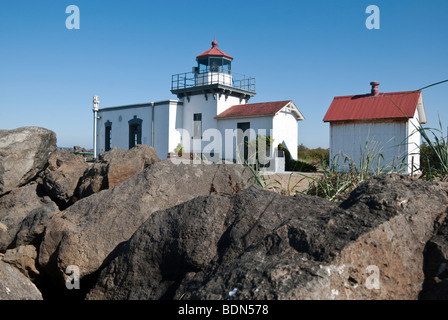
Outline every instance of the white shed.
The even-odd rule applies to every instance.
[[[268,152],[267,157],[274,157],[275,147],[280,144],[291,152],[291,156],[297,160],[298,132],[298,122],[305,119],[295,104],[290,100],[285,101],[267,102],[239,105],[235,105],[224,111],[215,117],[218,121],[218,128],[222,135],[226,136],[225,130],[230,130],[234,131],[240,129],[244,132],[248,129],[247,140],[255,140],[257,135],[266,135],[273,139],[274,146]],[[224,151],[224,159],[234,159],[237,152],[236,148],[241,145],[241,141],[235,144],[230,143],[226,143]]]
[[[379,159],[381,168],[394,168],[395,172],[410,173],[414,172],[419,168],[420,162],[419,150],[421,138],[418,128],[420,124],[426,123],[426,115],[421,91],[413,91],[382,93],[378,91],[379,82],[371,82],[371,94],[340,96],[335,97],[323,120],[330,123],[330,160],[341,168],[347,168],[347,163],[343,162],[346,156],[353,161],[359,169],[362,157],[373,156],[372,169],[375,169]]]

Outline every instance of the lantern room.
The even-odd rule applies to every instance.
[[[197,72],[200,73],[217,72],[222,73],[231,74],[231,63],[234,57],[232,57],[221,50],[217,48],[217,42],[215,39],[212,43],[212,48],[204,52],[196,57],[198,64]]]

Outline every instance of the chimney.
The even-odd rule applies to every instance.
[[[379,92],[378,86],[381,84],[378,82],[372,82],[370,83],[371,87],[371,95],[373,96],[377,96]]]

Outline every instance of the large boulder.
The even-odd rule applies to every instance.
[[[101,153],[97,158],[92,166],[85,173],[80,182],[77,192],[78,198],[84,198],[105,189],[113,188],[125,180],[133,176],[159,160],[158,156],[154,148],[146,145],[138,145],[128,150],[116,147],[106,152]]]
[[[348,200],[339,205],[314,197],[299,195],[288,197],[252,187],[232,196],[218,195],[201,196],[175,207],[153,213],[138,229],[131,238],[117,249],[113,258],[101,272],[95,286],[88,295],[88,299],[310,299],[417,299],[423,280],[423,251],[426,243],[432,236],[435,221],[445,214],[448,204],[448,185],[443,183],[427,183],[398,176],[386,176],[373,179],[354,191]]]
[[[240,165],[209,165],[203,164],[197,165],[175,164],[168,159],[155,163],[141,172],[123,182],[114,188],[102,191],[80,200],[65,210],[53,217],[48,223],[39,253],[39,263],[50,275],[61,280],[68,265],[78,265],[82,277],[93,273],[104,264],[106,259],[119,244],[129,239],[136,230],[153,212],[177,205],[201,195],[207,195],[211,193],[219,193],[230,194],[238,188],[243,188],[251,174]]]
[[[37,176],[45,167],[51,153],[57,150],[56,141],[56,134],[50,130],[38,127],[23,127],[12,130],[0,130],[0,195],[12,190],[27,183]]]
[[[0,232],[0,252],[4,252],[13,242],[18,232],[23,229],[23,234],[25,231],[22,223],[30,213],[32,217],[37,213],[32,210],[43,210],[49,214],[53,214],[59,211],[59,210],[55,203],[47,196],[46,197],[42,186],[36,182],[32,182],[20,188],[14,189],[9,193],[0,197],[0,221],[6,228],[5,232]]]
[[[82,156],[76,155],[65,149],[60,149],[50,155],[47,168],[45,170],[43,176],[43,184],[47,193],[59,206],[63,208],[73,203],[77,200],[74,196],[76,189],[80,180],[83,176],[85,171],[89,168],[89,165]]]
[[[42,295],[35,285],[22,273],[12,266],[0,260],[0,300],[43,300]]]

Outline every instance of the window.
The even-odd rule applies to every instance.
[[[193,138],[196,139],[201,139],[202,137],[202,114],[200,113],[198,113],[193,115]]]
[[[137,116],[133,116],[135,117],[129,121],[129,149],[130,149],[134,147],[138,144],[142,144],[142,124],[143,120],[142,119],[138,119]]]
[[[112,123],[109,121],[108,120],[105,124],[105,151],[109,151],[111,148],[111,139],[112,127]]]

